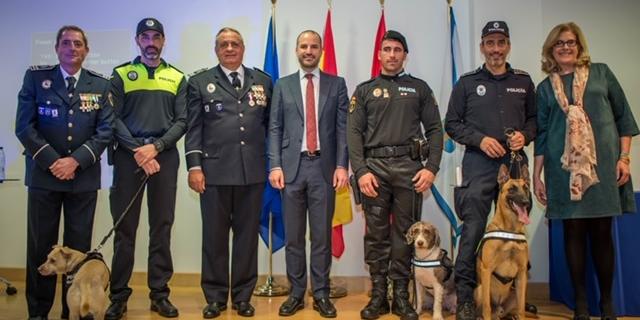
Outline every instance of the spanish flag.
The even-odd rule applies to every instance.
[[[381,67],[380,63],[378,59],[378,53],[381,48],[382,37],[383,38],[386,32],[386,26],[384,12],[384,6],[381,10],[381,15],[378,26],[375,40],[374,44],[374,48],[372,62],[371,74],[371,78],[375,78],[379,75],[381,71]]]
[[[344,187],[336,192],[335,209],[332,225],[332,255],[338,259],[343,255],[345,247],[344,243],[342,225],[352,221],[352,214],[351,201],[348,187]],[[331,19],[331,8],[329,8],[327,13],[324,34],[324,43],[322,55],[320,61],[320,68],[323,72],[337,76],[337,67],[333,37]]]

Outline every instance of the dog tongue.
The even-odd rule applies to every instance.
[[[530,222],[529,216],[527,211],[526,207],[522,207],[514,203],[513,202],[513,206],[516,210],[518,214],[518,220],[524,224],[524,225],[528,225]]]

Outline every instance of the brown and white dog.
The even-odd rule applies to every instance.
[[[87,255],[79,251],[58,245],[55,245],[47,257],[47,259],[38,269],[39,273],[44,276],[48,276],[58,274],[65,274],[73,279],[67,293],[67,302],[69,309],[69,320],[84,319],[94,319],[99,320],[104,319],[106,308],[106,304],[108,300],[106,292],[110,276],[109,271],[105,263],[100,259],[87,259]]]
[[[440,248],[440,238],[438,230],[432,224],[422,221],[418,221],[411,226],[406,235],[406,240],[408,244],[412,244],[414,248],[414,257],[412,261],[415,277],[414,282],[416,286],[416,313],[420,314],[425,309],[433,306],[433,313],[432,318],[435,320],[440,320],[444,319],[442,313],[443,307],[451,313],[455,313],[456,307],[456,301],[455,286],[452,274],[452,269],[453,265],[451,261],[448,257],[446,251]]]
[[[483,319],[498,319],[510,316],[515,316],[521,320],[525,318],[525,298],[527,283],[527,269],[529,258],[529,253],[527,241],[525,234],[526,226],[529,222],[529,211],[531,207],[531,194],[529,188],[529,177],[528,168],[526,164],[519,168],[520,174],[518,178],[511,178],[507,167],[503,164],[499,170],[498,181],[500,190],[496,204],[495,214],[492,220],[488,225],[478,251],[477,262],[478,287],[475,292],[476,305]]]

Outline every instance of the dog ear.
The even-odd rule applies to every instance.
[[[434,240],[435,247],[440,247],[441,241],[439,234],[438,228],[433,227],[433,231],[435,238],[435,242]]]
[[[529,184],[530,180],[528,166],[527,164],[523,164],[520,168],[520,175],[522,179],[526,181],[527,184]]]
[[[509,175],[509,171],[506,165],[502,164],[500,165],[499,171],[497,180],[499,184],[500,185],[501,185],[508,181],[510,177]]]
[[[413,224],[406,233],[405,236],[406,244],[410,245],[414,242],[415,238],[416,229],[417,224]]]
[[[72,255],[72,254],[69,250],[69,248],[65,246],[63,248],[61,245],[60,250],[61,253],[65,259],[69,259]]]

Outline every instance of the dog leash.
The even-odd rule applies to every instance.
[[[114,224],[113,226],[95,249],[91,250],[89,253],[93,252],[98,253],[102,248],[106,242],[111,236],[116,229],[123,220],[125,216],[133,204],[135,200],[140,194],[149,178],[149,175],[145,174],[141,179],[141,182],[136,192],[129,202],[119,218]],[[142,169],[138,168],[138,169],[134,171],[134,174],[138,173]]]
[[[510,154],[509,169],[509,175],[511,176],[513,170],[514,165],[517,165],[518,170],[516,170],[516,179],[519,179],[521,175],[520,169],[523,158],[521,154],[516,151],[511,150]],[[510,144],[510,138],[514,136],[516,132],[514,128],[509,127],[504,130],[504,133],[507,138],[506,142],[508,147]]]

